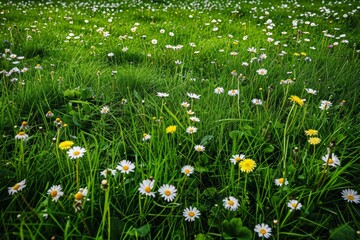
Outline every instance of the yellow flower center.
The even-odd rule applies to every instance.
[[[125,170],[125,171],[129,169],[129,166],[125,165],[124,167],[123,165],[123,170]]]
[[[353,201],[354,201],[355,197],[353,195],[349,195],[347,196],[348,200]]]
[[[164,194],[167,196],[170,196],[171,195],[171,191],[169,190],[165,190]]]
[[[279,178],[278,181],[279,184],[283,184],[284,180],[284,178]]]
[[[185,169],[185,173],[188,174],[190,174],[190,170],[189,169]]]
[[[263,235],[264,235],[268,232],[264,229],[261,229],[259,232]]]
[[[189,217],[194,217],[195,215],[196,214],[192,211],[191,210],[188,214]]]
[[[25,132],[20,132],[17,134],[21,136],[25,135]]]
[[[52,196],[50,197],[54,197],[53,198],[57,196],[57,194],[58,194],[56,190],[52,190],[50,194]]]
[[[329,163],[327,164],[333,164],[335,162],[331,159],[333,158],[329,158],[327,162]]]
[[[81,192],[77,192],[79,193],[76,193],[74,197],[75,197],[76,200],[81,200],[83,198],[83,194]]]
[[[235,158],[236,163],[237,162],[241,161],[241,158],[239,156]]]
[[[293,208],[296,208],[297,207],[297,203],[293,203],[291,204]]]
[[[235,203],[231,200],[230,199],[227,203],[229,204],[227,205],[233,206],[234,204]]]
[[[74,156],[78,156],[80,153],[80,151],[74,151],[73,154]]]
[[[147,186],[144,188],[145,192],[150,193],[151,191],[151,190],[150,186]]]
[[[16,191],[17,190],[20,188],[20,184],[18,183],[16,184],[11,188]]]

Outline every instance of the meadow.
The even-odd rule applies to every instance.
[[[360,239],[360,113],[360,3],[354,0],[328,1],[279,1],[246,0],[242,1],[190,0],[62,1],[0,1],[0,239],[194,239],[199,240],[222,239],[321,239],[344,240]]]

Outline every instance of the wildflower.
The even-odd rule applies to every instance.
[[[235,156],[234,154],[230,160],[232,163],[236,164],[245,159],[245,155],[243,154],[236,154]]]
[[[72,141],[64,141],[59,144],[59,148],[62,150],[66,150],[71,148],[74,144],[74,142]]]
[[[242,161],[239,164],[240,170],[243,172],[249,173],[253,171],[254,170],[256,166],[256,162],[254,160],[250,159],[246,159]]]
[[[113,57],[114,55],[115,54],[111,52],[106,55],[109,57]]]
[[[144,133],[143,136],[142,141],[146,141],[150,139],[151,137],[151,135],[146,133]]]
[[[262,105],[262,100],[260,99],[255,99],[257,98],[254,99],[253,98],[251,102],[255,105]]]
[[[180,60],[176,60],[175,63],[176,65],[180,65],[182,62]]]
[[[340,161],[337,156],[333,153],[332,152],[331,157],[327,154],[323,156],[322,155],[322,159],[325,163],[322,165],[327,165],[335,167],[340,166]]]
[[[308,140],[308,142],[312,145],[316,145],[320,143],[321,141],[321,139],[317,137],[310,137]]]
[[[322,100],[321,103],[320,107],[318,107],[322,110],[328,110],[332,105],[332,103],[331,102],[326,100]]]
[[[256,48],[252,47],[247,49],[248,51],[248,52],[252,53],[256,53],[257,52]]]
[[[360,195],[358,195],[357,191],[350,189],[345,189],[341,192],[343,199],[344,197],[344,200],[349,202],[353,202],[357,204],[360,202]]]
[[[164,199],[164,200],[169,202],[173,201],[176,196],[177,192],[176,188],[172,185],[164,184],[164,185],[160,187],[158,191],[160,194]]]
[[[189,118],[191,120],[189,121],[196,122],[200,122],[200,119],[197,117],[194,116]]]
[[[13,186],[12,187],[8,187],[8,191],[9,195],[12,195],[20,191],[26,187],[26,179],[22,180],[21,182],[17,183]]]
[[[187,128],[186,131],[187,133],[192,134],[196,132],[197,130],[197,128],[192,126],[191,126]]]
[[[53,186],[47,191],[48,195],[50,195],[52,199],[52,201],[57,202],[60,197],[64,195],[64,192],[62,192],[62,187],[59,185],[55,185]]]
[[[122,173],[129,174],[130,172],[134,172],[135,166],[131,161],[125,160],[124,160],[120,161],[120,162],[116,168],[118,170]]]
[[[256,71],[258,74],[263,76],[267,74],[267,70],[263,68],[259,69]]]
[[[195,145],[195,147],[194,147],[197,152],[201,152],[205,151],[205,147],[202,145]]]
[[[158,41],[156,39],[152,39],[151,42],[153,45],[156,45]]]
[[[22,129],[20,130],[24,129],[28,129],[29,128],[27,122],[25,121],[23,121],[19,129]]]
[[[310,136],[317,136],[318,132],[319,131],[312,129],[308,129],[310,130],[305,130],[305,135]]]
[[[300,210],[302,206],[302,204],[296,200],[292,199],[294,200],[289,200],[288,204],[287,205],[290,209],[290,211],[296,210]]]
[[[187,102],[182,102],[181,105],[182,107],[187,108],[191,105]]]
[[[282,80],[280,81],[280,85],[288,85],[294,83],[294,81],[293,80],[289,78],[290,79]]]
[[[78,146],[75,146],[70,149],[69,149],[67,153],[70,158],[71,159],[75,159],[83,157],[85,152],[86,152],[86,149]]]
[[[140,193],[144,195],[149,196],[155,197],[155,193],[151,191],[154,186],[155,181],[153,180],[146,179],[145,181],[144,179],[142,183],[140,183],[140,187],[138,189]]]
[[[170,95],[167,93],[157,92],[157,96],[163,98],[167,97]]]
[[[110,110],[108,106],[103,106],[100,111],[101,114],[107,114],[109,111]]]
[[[50,111],[48,111],[45,116],[48,118],[50,118],[54,116],[54,114]]]
[[[297,96],[293,95],[291,95],[291,98],[290,96],[289,100],[298,104],[298,105],[302,107],[304,103],[304,99],[302,99]]]
[[[229,90],[228,93],[229,96],[234,96],[238,95],[238,90],[236,89],[231,89],[233,90]]]
[[[100,175],[106,178],[107,178],[108,175],[112,175],[115,176],[116,172],[117,171],[109,168],[107,169],[106,169],[102,171],[101,171]]]
[[[195,221],[196,218],[200,218],[199,217],[201,214],[199,210],[198,211],[196,207],[191,207],[184,209],[183,214],[183,215],[185,218],[185,220],[190,222],[191,221]]]
[[[220,94],[224,93],[224,88],[220,87],[216,87],[218,88],[215,88],[214,93],[216,94]]]
[[[231,196],[230,196],[224,199],[223,200],[223,204],[224,208],[229,210],[232,211],[238,210],[237,209],[240,205],[238,200],[235,197]]]
[[[26,132],[21,131],[15,136],[15,139],[22,140],[27,140],[29,136],[25,133]]]
[[[191,165],[188,165],[184,166],[181,170],[181,172],[188,176],[190,176],[194,171],[194,167],[190,166]]]
[[[198,95],[194,93],[187,93],[187,96],[193,99],[200,99],[200,96],[202,95]]]
[[[288,185],[288,180],[283,178],[277,178],[279,179],[275,179],[275,181],[274,181],[277,187],[278,186],[282,186],[284,183],[284,185]]]
[[[267,224],[261,223],[262,224],[257,224],[254,229],[255,232],[258,233],[258,237],[262,237],[269,238],[271,236],[271,232],[272,230]]]
[[[187,114],[192,115],[196,113],[190,109],[190,110],[187,111]]]
[[[178,128],[174,125],[170,126],[169,125],[166,129],[166,133],[171,133],[171,134],[176,132],[176,128]]]

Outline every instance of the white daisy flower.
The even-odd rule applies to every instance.
[[[353,202],[357,204],[360,203],[360,195],[357,194],[357,191],[350,189],[343,189],[341,193],[344,200],[349,202]]]
[[[118,170],[122,173],[129,174],[130,172],[134,172],[135,166],[131,161],[125,160],[124,160],[120,161],[120,162],[116,168]]]
[[[190,166],[191,165],[188,165],[184,166],[181,170],[181,172],[188,176],[190,176],[194,171],[194,167]]]
[[[337,156],[333,153],[332,152],[331,157],[327,154],[323,156],[322,155],[322,159],[325,163],[322,165],[326,165],[334,167],[340,166],[340,161]]]
[[[187,128],[186,131],[187,133],[192,134],[196,132],[197,132],[197,128],[192,126],[191,126]]]
[[[195,221],[196,218],[200,218],[199,217],[201,214],[199,210],[198,211],[196,207],[191,207],[184,209],[183,214],[183,215],[185,218],[185,220],[190,222],[191,221]]]
[[[294,200],[289,200],[289,201],[287,205],[290,209],[290,211],[297,210],[301,210],[302,206],[302,204],[296,200],[292,199]]]
[[[262,223],[261,224],[257,224],[254,229],[255,232],[258,233],[258,237],[262,237],[269,238],[271,235],[271,231],[272,231],[270,227],[266,224]]]
[[[142,183],[140,183],[140,187],[138,189],[140,193],[144,195],[149,196],[155,197],[155,193],[151,191],[154,186],[155,181],[153,180],[146,179],[145,181],[144,179]]]
[[[85,152],[86,152],[86,149],[78,146],[75,146],[73,147],[67,151],[67,153],[70,159],[75,159],[83,157]]]
[[[26,187],[26,179],[22,180],[21,182],[17,183],[13,186],[12,187],[8,187],[8,191],[9,195],[12,195],[20,191]]]
[[[116,174],[116,170],[114,170],[109,168],[107,169],[106,169],[102,171],[101,171],[100,175],[106,178],[107,178],[107,176],[111,175],[115,176]]]
[[[48,195],[50,195],[52,199],[52,201],[57,202],[60,197],[64,195],[64,192],[62,192],[62,187],[59,185],[55,185],[53,186],[47,191]]]
[[[284,183],[284,185],[288,185],[288,180],[283,178],[277,178],[279,179],[275,179],[274,182],[276,186],[282,186]]]
[[[236,164],[245,159],[245,155],[243,154],[236,154],[235,156],[234,154],[230,160],[233,164]]]
[[[223,204],[224,208],[229,210],[232,211],[238,210],[237,209],[240,205],[238,200],[235,197],[231,196],[230,196],[224,199],[223,200]]]
[[[173,185],[165,184],[164,185],[160,187],[158,191],[162,197],[163,197],[165,201],[172,202],[176,196],[177,192],[177,190]]]
[[[194,149],[198,152],[202,152],[205,151],[205,147],[202,145],[195,145]]]

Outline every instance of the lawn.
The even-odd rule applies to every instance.
[[[349,240],[360,239],[360,144],[360,24],[360,2],[347,0],[339,1],[215,1],[134,0],[118,1],[14,1],[0,0],[0,217],[0,239],[194,239],[199,240],[222,239],[316,239]]]

